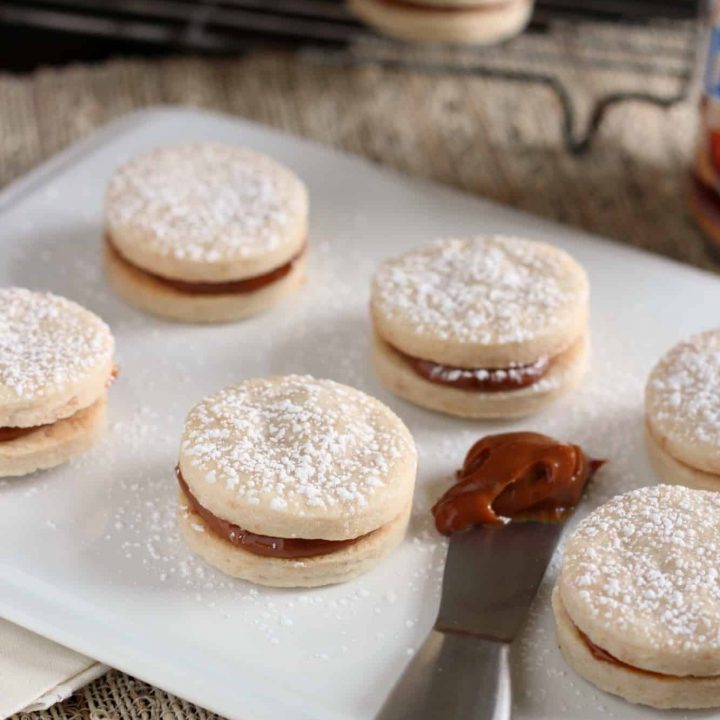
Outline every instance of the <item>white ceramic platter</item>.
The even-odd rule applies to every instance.
[[[616,493],[654,481],[642,449],[642,391],[646,374],[661,352],[687,334],[719,324],[720,280],[711,275],[421,181],[399,176],[336,151],[239,120],[183,110],[155,110],[129,116],[44,166],[0,195],[0,284],[51,290],[83,303],[110,323],[117,338],[120,376],[110,392],[110,426],[102,445],[72,465],[23,479],[0,481],[0,615],[68,646],[229,717],[245,720],[351,720],[372,718],[411,654],[430,628],[437,607],[444,547],[433,531],[428,510],[473,441],[501,426],[456,420],[423,411],[392,397],[378,385],[369,367],[368,283],[380,260],[444,235],[501,232],[543,239],[570,250],[587,268],[592,282],[592,365],[584,386],[545,414],[501,428],[531,428],[576,442],[609,461],[593,486],[580,514]],[[176,488],[172,471],[185,412],[203,395],[248,376],[305,371],[356,386],[386,401],[408,424],[419,448],[420,470],[412,531],[403,546],[373,572],[347,585],[310,591],[271,591],[227,579],[191,556],[180,541],[175,521]],[[289,164],[309,184],[312,205],[310,279],[294,299],[264,315],[236,325],[197,327],[166,323],[128,308],[107,289],[100,267],[101,209],[105,181],[120,162],[159,145],[188,140],[210,140],[246,144]],[[525,630],[512,649],[517,718],[644,718],[656,716],[598,692],[571,674],[556,649],[548,599],[554,572],[552,567]]]

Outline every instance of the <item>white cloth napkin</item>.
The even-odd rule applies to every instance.
[[[0,618],[0,720],[20,711],[42,710],[68,697],[76,690],[100,676],[108,670],[106,666],[8,622]]]

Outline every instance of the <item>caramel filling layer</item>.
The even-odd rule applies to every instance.
[[[254,292],[280,280],[289,274],[306,251],[307,244],[303,245],[299,252],[283,265],[260,275],[233,281],[215,282],[193,282],[169,278],[149,271],[133,263],[123,256],[113,243],[110,237],[106,234],[105,241],[109,251],[115,261],[144,275],[165,286],[186,294],[205,295],[245,294]]]
[[[208,529],[214,534],[234,545],[257,555],[287,559],[299,559],[325,555],[338,551],[372,535],[372,532],[358,537],[346,540],[335,540],[292,538],[282,538],[262,535],[250,532],[217,516],[201,505],[191,492],[178,466],[175,471],[180,487],[186,497],[190,510],[200,517]]]
[[[44,428],[49,427],[55,423],[41,424],[43,425],[24,427],[0,427],[0,443],[9,442],[24,437]]]
[[[616,666],[628,671],[665,680],[700,679],[709,679],[719,677],[717,676],[679,676],[651,671],[631,665],[620,660],[599,646],[592,642],[588,636],[580,630],[577,626],[573,625],[574,629],[589,651],[594,659]]]
[[[431,383],[468,391],[485,392],[499,392],[520,389],[534,384],[546,375],[556,358],[541,358],[533,363],[503,368],[463,368],[444,365],[408,355],[389,343],[385,342],[386,347],[400,358],[418,375]]]
[[[528,432],[512,432],[484,437],[471,447],[460,470],[456,472],[457,482],[436,503],[432,509],[437,529],[442,534],[449,535],[479,524],[498,524],[512,520],[560,521],[578,503],[587,482],[605,461],[590,459],[579,446],[560,442],[540,433]]]

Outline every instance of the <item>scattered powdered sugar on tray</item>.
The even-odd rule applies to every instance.
[[[75,303],[53,294],[33,292],[20,288],[0,288],[0,390],[17,398],[38,398],[63,386],[82,381],[89,372],[110,361],[114,347],[113,338],[107,325],[96,316]]]
[[[169,597],[185,600],[213,620],[232,628],[239,622],[257,640],[298,654],[304,662],[328,663],[352,654],[357,643],[363,641],[371,653],[390,642],[398,643],[398,654],[405,657],[413,633],[419,624],[426,624],[439,592],[443,569],[445,539],[434,531],[428,497],[418,494],[405,551],[408,564],[406,575],[398,582],[378,584],[364,576],[350,583],[327,588],[293,591],[259,587],[224,575],[193,554],[182,539],[176,516],[183,511],[173,470],[177,449],[177,435],[167,429],[176,419],[165,410],[140,404],[129,414],[110,422],[107,435],[97,448],[75,461],[76,473],[96,476],[98,465],[114,480],[103,491],[104,503],[111,509],[101,537],[103,563],[114,566],[105,581],[122,588],[123,582],[137,583],[139,577]],[[331,645],[307,635],[310,627],[335,625],[338,641]],[[398,617],[393,632],[367,632],[367,622],[375,623],[388,614]],[[135,376],[120,375],[128,390],[143,387],[153,374],[142,372]],[[405,610],[407,597],[419,599]],[[376,571],[384,573],[383,564]]]
[[[169,467],[166,473],[141,472],[135,477],[121,480],[113,490],[118,499],[103,537],[108,553],[116,553],[137,572],[138,567],[168,592],[179,592],[210,613],[228,622],[242,621],[270,645],[295,645],[297,635],[304,636],[310,622],[337,622],[339,642],[321,650],[306,639],[306,659],[321,662],[335,660],[349,652],[359,633],[367,636],[366,641],[379,646],[389,639],[384,633],[369,634],[355,623],[357,618],[379,616],[391,611],[399,613],[397,591],[390,589],[375,590],[362,576],[352,583],[333,587],[291,592],[260,587],[226,576],[191,553],[181,538],[176,516],[184,509],[178,499],[177,484]],[[408,592],[419,596],[429,591],[438,594],[444,565],[444,539],[432,530],[432,519],[426,507],[416,508],[412,521],[414,529],[408,551],[419,560],[404,581]],[[136,448],[144,437],[157,431],[154,423],[158,418],[148,419],[148,413],[141,409],[137,414],[136,429],[129,437],[129,447]],[[398,633],[404,635],[420,621],[419,615],[405,616],[398,626]],[[125,424],[116,424],[110,431],[127,439],[129,429]],[[232,598],[232,614],[227,614],[228,598]],[[395,585],[402,592],[406,587]]]
[[[370,334],[367,300],[371,277],[387,253],[410,249],[422,233],[410,224],[397,232],[397,251],[381,246],[377,208],[356,197],[348,204],[337,194],[338,207],[315,218],[309,258],[311,280],[292,301],[255,320],[216,328],[174,326],[127,308],[107,287],[101,272],[100,190],[96,181],[109,168],[89,163],[85,171],[48,190],[42,205],[38,194],[4,215],[0,235],[5,283],[44,287],[79,301],[110,322],[118,338],[121,374],[109,394],[109,432],[99,446],[71,464],[37,476],[0,481],[0,502],[6,509],[4,537],[17,551],[8,561],[36,572],[43,558],[89,591],[81,600],[98,604],[97,588],[111,588],[100,600],[119,618],[127,616],[130,603],[141,597],[148,606],[133,605],[137,630],[152,639],[153,628],[174,622],[181,607],[192,620],[178,632],[211,629],[203,643],[220,658],[233,658],[218,649],[226,638],[239,658],[246,653],[261,674],[299,675],[312,694],[341,684],[349,666],[363,678],[359,692],[393,678],[431,626],[438,599],[445,543],[434,531],[429,508],[440,493],[448,487],[469,446],[484,433],[508,430],[507,424],[468,422],[423,411],[384,392],[369,368]],[[339,380],[379,397],[397,411],[414,434],[420,455],[419,481],[407,540],[372,572],[340,587],[281,592],[228,578],[193,555],[181,539],[177,522],[178,492],[173,472],[185,413],[199,398],[246,377],[297,371]],[[599,269],[594,317],[592,368],[581,386],[546,412],[511,425],[513,429],[535,429],[583,446],[590,454],[610,460],[593,479],[572,523],[615,494],[653,481],[642,450],[642,395],[649,356],[637,344],[619,332],[635,325],[609,315],[606,272],[617,265],[597,244],[593,251],[605,265]],[[512,650],[513,674],[519,681],[515,699],[519,717],[615,717],[626,719],[633,709],[580,681],[565,665],[556,646],[548,600],[561,558],[557,552],[526,625]],[[106,159],[116,165],[136,155],[145,140],[109,150]],[[437,222],[427,227],[428,238],[457,223],[438,205]],[[314,163],[306,176],[314,188],[325,188]],[[402,208],[397,227],[414,216],[411,209]],[[358,707],[371,708],[365,692]],[[479,228],[484,220],[478,212],[472,222]],[[627,289],[621,276],[617,288]]]
[[[678,443],[699,443],[720,447],[720,331],[715,330],[699,334],[673,347],[658,363],[650,375],[647,391],[647,411],[650,422],[664,434],[669,434]]]
[[[258,504],[263,498],[274,509],[282,509],[291,504],[300,508],[341,506],[352,512],[366,506],[368,498],[385,485],[395,463],[414,450],[412,439],[402,424],[382,403],[353,388],[328,380],[319,380],[309,376],[290,375],[282,377],[254,379],[225,389],[197,404],[189,414],[182,442],[181,457],[202,470],[205,481],[223,483],[249,504]]]
[[[562,251],[537,242],[500,236],[465,239],[446,239],[437,241],[428,247],[385,262],[376,273],[373,285],[373,304],[376,311],[389,320],[407,325],[417,334],[428,334],[441,340],[487,343],[521,342],[535,337],[558,322],[561,310],[586,302],[588,293],[581,269]]]
[[[106,217],[108,230],[115,237],[128,234],[141,236],[144,248],[164,257],[210,263],[262,254],[282,245],[285,228],[305,215],[307,201],[303,185],[292,173],[268,157],[242,147],[210,143],[197,143],[162,148],[125,164],[115,172],[109,185],[106,201]]]
[[[619,637],[629,633],[649,649],[671,652],[718,651],[720,647],[720,539],[718,532],[718,514],[720,510],[720,495],[712,492],[689,490],[681,486],[656,485],[639,489],[615,498],[586,518],[567,542],[562,577],[563,587],[572,593],[575,607],[581,607],[588,616],[612,623],[613,633]],[[634,636],[638,629],[643,633],[640,638]]]

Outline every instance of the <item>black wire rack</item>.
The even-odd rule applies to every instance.
[[[700,0],[537,0],[530,27],[524,35],[497,47],[458,47],[419,45],[383,38],[354,19],[341,0],[0,0],[0,23],[11,26],[40,28],[182,50],[222,54],[236,53],[261,46],[291,47],[310,61],[351,65],[372,64],[424,73],[486,77],[512,82],[541,84],[554,92],[562,112],[562,132],[565,145],[574,154],[586,150],[610,107],[631,100],[667,108],[686,99],[691,91],[702,35],[699,20]],[[581,123],[577,98],[568,90],[567,73],[619,71],[632,80],[621,87],[608,87],[601,96],[592,99]]]

